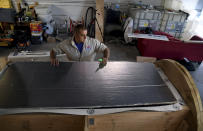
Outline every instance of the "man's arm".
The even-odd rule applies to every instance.
[[[60,54],[64,53],[62,49],[64,45],[67,41],[66,40],[56,45],[56,47],[51,50],[50,53],[51,65],[56,66],[60,65],[59,64],[59,62],[56,56]]]
[[[108,47],[103,43],[102,43],[96,39],[95,38],[93,44],[95,44],[95,50],[96,52],[100,52],[103,53],[103,59],[102,63],[105,64],[106,64],[108,60],[110,55],[110,51]]]
[[[110,52],[109,48],[106,48],[103,53],[103,64],[107,64],[108,58],[109,60]]]

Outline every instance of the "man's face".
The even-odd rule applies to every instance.
[[[81,29],[78,34],[75,35],[75,38],[78,40],[76,41],[83,42],[84,44],[87,34],[87,30],[83,30]]]

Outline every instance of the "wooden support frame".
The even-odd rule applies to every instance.
[[[202,103],[200,98],[199,93],[192,78],[187,70],[183,66],[176,62],[172,60],[161,60],[156,62],[155,61],[155,65],[160,68],[165,74],[171,82],[177,89],[183,98],[186,103],[182,110],[173,112],[138,111],[132,111],[117,113],[102,115],[93,115],[88,116],[56,114],[48,114],[42,113],[28,114],[8,115],[0,116],[0,130],[12,131],[15,129],[16,131],[29,130],[35,131],[40,130],[46,131],[55,130],[66,131],[64,130],[81,131],[119,131],[132,131],[136,130],[149,131],[147,130],[154,131],[203,131],[203,116]]]
[[[46,131],[54,131],[56,130],[65,131],[69,130],[74,131],[116,131],[135,131],[133,130],[152,131],[191,131],[186,121],[184,120],[187,116],[190,110],[187,106],[184,106],[182,110],[174,112],[157,112],[149,111],[151,112],[139,111],[133,111],[125,112],[110,114],[103,115],[87,116],[74,115],[54,114],[46,114],[40,113],[30,114],[26,114],[8,115],[0,116],[0,130],[11,131],[15,130],[16,131],[21,131],[28,130],[37,131],[41,130]]]
[[[191,111],[191,114],[188,116],[187,121],[191,128],[189,129],[192,131],[192,130],[197,131],[202,131],[203,129],[203,115],[202,104],[199,92],[190,74],[185,67],[184,67],[175,61],[166,59],[167,60],[163,60],[156,62],[156,64],[157,66],[162,69],[165,74],[171,82],[176,88],[177,89]]]
[[[88,124],[88,127],[89,131],[177,131],[178,128],[182,121],[188,113],[190,111],[189,110],[186,105],[184,108],[183,106],[183,110],[175,112],[155,112],[151,111],[151,112],[138,111],[134,111],[119,113],[103,115],[95,116],[90,116],[89,115],[88,120],[94,121],[94,125],[91,125],[91,123]],[[186,129],[187,131],[187,127],[184,126]],[[183,127],[182,129],[179,131],[182,131]]]

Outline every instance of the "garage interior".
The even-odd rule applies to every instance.
[[[0,131],[128,131],[203,131],[203,66],[202,62],[203,58],[203,1],[197,0],[81,0],[0,0]],[[60,45],[64,40],[74,38],[72,41],[76,44],[74,28],[81,23],[87,30],[87,34],[88,38],[95,39],[107,46],[110,51],[110,55],[106,64],[104,64],[104,53],[97,53],[94,61],[70,60],[67,53],[54,55],[59,62],[58,66],[51,65],[51,61],[52,57],[50,51]]]

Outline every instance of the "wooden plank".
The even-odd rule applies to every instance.
[[[195,127],[192,129],[194,130],[203,131],[203,124],[202,109],[202,105],[200,96],[193,79],[192,78],[189,72],[183,66],[176,62],[172,60],[162,60],[157,62],[156,61],[156,65],[161,68],[168,78],[173,84],[179,92],[183,98],[186,103],[189,107],[192,113],[189,120],[191,123],[190,127],[191,126]]]
[[[54,114],[22,114],[18,115],[10,115],[0,116],[0,130],[3,131],[82,131],[84,130],[85,116],[70,115]]]
[[[189,108],[185,105],[181,111],[173,112],[138,112],[134,111],[112,114],[101,115],[91,116],[67,115],[59,114],[39,114],[41,113],[33,114],[28,114],[8,115],[0,116],[0,130],[5,131],[42,131],[68,131],[66,130],[75,131],[113,131],[127,131],[125,130],[132,131],[138,130],[146,131],[150,130],[151,131],[164,131],[162,130],[174,131],[177,129],[184,129],[185,131],[189,131],[187,126],[187,122],[183,123],[183,125],[181,121],[186,117],[189,112]],[[180,124],[185,127],[178,128]],[[186,128],[185,126],[186,123]]]
[[[99,40],[101,42],[103,42],[103,36],[102,36],[104,33],[103,34],[104,30],[104,0],[96,0],[96,11],[97,9],[96,16],[97,22],[95,24],[95,38]],[[101,33],[100,31],[101,28]],[[97,23],[98,21],[98,25]],[[99,27],[98,26],[99,23]],[[100,27],[100,29],[98,28]]]
[[[127,112],[112,114],[93,116],[89,116],[88,118],[89,124],[88,122],[88,127],[89,131],[176,131],[181,123],[187,115],[189,111],[188,107],[186,106],[182,108],[184,109],[183,110],[175,112],[139,112],[135,111]],[[186,129],[184,130],[187,130],[187,126]]]
[[[141,56],[137,56],[136,59],[137,62],[152,62],[152,63],[156,61],[157,59],[154,57],[147,57]]]
[[[7,58],[5,57],[0,57],[0,71],[6,66],[7,62]]]

